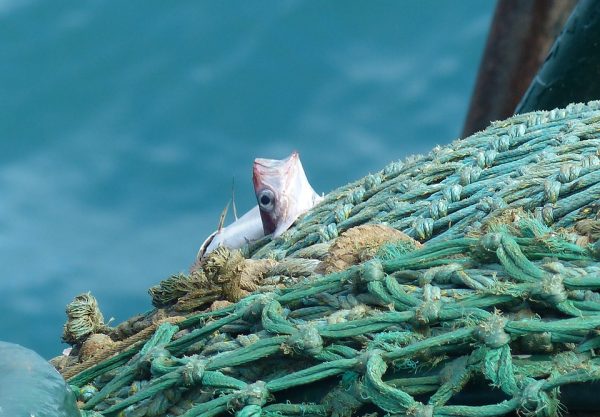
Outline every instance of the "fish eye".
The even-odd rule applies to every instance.
[[[258,197],[258,201],[261,208],[265,210],[269,210],[269,211],[273,209],[275,200],[275,196],[273,192],[269,189],[265,189],[261,191],[260,190]]]

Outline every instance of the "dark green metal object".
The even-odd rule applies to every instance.
[[[582,0],[576,7],[553,46],[542,67],[532,82],[515,111],[516,114],[537,110],[548,110],[559,107],[563,107],[572,102],[584,102],[600,98],[600,2],[595,0]]]

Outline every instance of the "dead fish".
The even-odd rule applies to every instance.
[[[308,181],[297,152],[293,152],[288,158],[281,160],[262,159],[258,158],[254,160],[253,175],[253,181],[264,232],[265,235],[271,234],[275,237],[279,236],[291,226],[299,216],[310,209],[323,199],[314,190]]]
[[[198,252],[197,259],[201,259],[219,246],[225,246],[233,249],[271,234],[275,237],[279,236],[291,226],[299,216],[310,209],[323,199],[314,190],[309,183],[301,163],[297,152],[293,152],[290,156],[282,160],[267,159],[259,158],[255,159],[253,167],[253,182],[258,205],[253,208],[227,227],[223,227],[225,210],[220,221],[219,228],[206,239]]]

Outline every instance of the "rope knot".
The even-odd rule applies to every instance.
[[[382,178],[381,174],[371,174],[364,178],[364,187],[366,191],[369,191],[375,188],[381,184],[383,179]]]
[[[595,155],[586,155],[581,161],[581,166],[584,168],[588,168],[594,166],[600,165],[600,159]]]
[[[478,180],[482,172],[481,168],[477,166],[471,166],[467,165],[462,167],[459,172],[460,176],[460,184],[464,186],[468,185]]]
[[[197,356],[190,356],[187,364],[185,364],[182,370],[182,377],[184,386],[189,387],[201,384],[204,375],[206,364],[206,360],[198,358]]]
[[[361,374],[364,374],[366,369],[367,365],[372,358],[378,359],[384,363],[382,359],[381,360],[381,355],[383,351],[380,349],[375,348],[375,349],[366,350],[356,356],[357,362],[354,368],[355,371]]]
[[[288,347],[295,353],[304,354],[310,356],[318,355],[323,349],[323,340],[316,327],[314,324],[297,325],[297,330],[293,334],[289,336],[285,344]]]
[[[495,254],[497,250],[500,246],[502,242],[502,235],[499,233],[487,233],[480,238],[477,243],[476,250],[484,255]]]
[[[338,232],[337,227],[335,223],[331,223],[326,226],[320,226],[318,230],[319,238],[320,238],[320,242],[327,242],[337,237],[338,236]]]
[[[415,236],[418,240],[422,241],[430,238],[433,232],[433,224],[434,222],[432,218],[427,218],[417,217],[413,222],[412,227],[414,231]]]
[[[563,284],[563,280],[561,276],[556,274],[543,277],[540,284],[533,293],[542,300],[552,305],[558,304],[567,300],[568,297],[567,292]]]
[[[365,194],[365,190],[364,187],[360,186],[355,189],[350,193],[347,195],[346,200],[349,203],[353,205],[359,204],[362,201]]]
[[[508,133],[511,137],[518,137],[523,136],[526,132],[526,128],[525,124],[520,123],[522,124],[516,124],[510,127]]]
[[[551,204],[547,204],[543,206],[545,207],[536,207],[534,214],[535,218],[541,220],[544,224],[549,225],[553,224],[554,222],[553,208]]]
[[[418,324],[425,325],[438,320],[439,316],[440,308],[441,291],[439,287],[433,286],[429,284],[426,284],[423,289],[423,302],[419,306],[415,308],[415,320]]]
[[[510,137],[507,135],[503,135],[499,137],[494,137],[490,143],[490,148],[501,152],[506,151],[510,148]]]
[[[165,349],[163,346],[156,346],[149,349],[141,356],[137,365],[137,373],[140,375],[146,375],[149,370],[154,374],[152,371],[152,366],[155,362],[159,362],[164,359],[172,357],[171,356],[170,352]]]
[[[492,197],[488,196],[483,198],[476,204],[475,208],[480,211],[487,213],[491,213],[492,211],[506,207],[505,201],[500,197]]]
[[[348,219],[351,212],[353,206],[349,204],[342,204],[344,205],[339,205],[334,211],[333,213],[334,217],[336,223],[340,223],[345,220]]]
[[[478,152],[475,158],[477,164],[479,168],[484,168],[491,167],[497,155],[497,151],[493,149],[489,149],[487,150]]]
[[[436,267],[432,267],[425,271],[418,279],[419,285],[423,286],[426,284],[434,283],[439,284],[450,284],[457,271],[463,271],[463,265],[456,263],[452,263],[450,264],[444,265]]]
[[[450,202],[456,202],[460,200],[463,186],[459,184],[454,184],[452,185],[447,187],[442,190],[442,193],[445,199]]]
[[[560,194],[561,182],[554,180],[546,180],[544,183],[544,194],[545,200],[551,203],[556,203]]]
[[[568,183],[573,181],[578,178],[581,172],[581,166],[572,164],[563,164],[560,168],[558,176],[558,180],[562,183]]]
[[[506,318],[502,317],[499,313],[496,313],[491,315],[489,319],[479,324],[475,333],[478,338],[487,346],[491,348],[498,348],[509,343],[510,341],[510,335],[504,331],[507,322]]]
[[[543,123],[547,122],[547,116],[544,114],[534,113],[527,115],[526,123],[527,127],[532,127],[537,126]]]
[[[524,412],[523,414],[531,416],[547,416],[554,415],[553,410],[556,411],[556,405],[553,406],[552,402],[548,394],[542,390],[545,380],[536,380],[530,379],[530,382],[524,388],[521,395],[521,400],[520,407]]]
[[[86,402],[92,398],[92,397],[98,393],[98,389],[94,386],[90,384],[88,384],[80,388],[78,388],[72,385],[70,386],[72,389],[76,394],[77,398],[85,402]]]
[[[431,202],[429,208],[429,213],[431,218],[435,220],[439,219],[447,215],[448,205],[448,201],[445,199],[438,199]]]
[[[418,402],[408,409],[407,410],[406,414],[413,417],[433,417],[434,411],[434,405],[426,405]]]
[[[381,261],[377,259],[372,259],[372,260],[365,262],[359,267],[358,276],[358,281],[361,283],[366,283],[376,281],[382,281],[385,277],[385,275]]]
[[[240,405],[245,406],[257,406],[262,407],[267,401],[270,395],[269,391],[268,391],[266,382],[260,380],[246,386],[246,387],[239,391],[237,398]]]
[[[395,192],[403,194],[407,193],[416,189],[418,189],[421,184],[421,182],[414,180],[406,180],[399,182],[394,188]]]
[[[153,377],[158,377],[163,375],[173,370],[173,367],[178,365],[180,363],[178,359],[172,357],[168,351],[165,351],[165,354],[158,356],[152,360],[150,367],[150,372]]]
[[[566,117],[567,113],[565,109],[554,109],[549,112],[549,116],[550,120],[552,120],[561,119]]]
[[[237,303],[235,309],[236,312],[242,312],[243,314],[242,318],[246,321],[251,323],[255,322],[262,317],[262,312],[263,308],[267,305],[274,299],[275,295],[274,293],[262,293],[248,296]]]
[[[389,178],[395,176],[400,173],[404,166],[404,163],[401,161],[396,161],[389,164],[384,168],[383,173],[385,177]]]

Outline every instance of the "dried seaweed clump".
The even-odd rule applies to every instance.
[[[399,241],[406,242],[415,249],[421,247],[421,244],[404,233],[397,230],[389,226],[381,224],[366,224],[351,228],[340,235],[329,248],[329,252],[318,268],[318,272],[327,274],[328,273],[344,270],[350,266],[358,264],[374,257],[382,245]]]
[[[174,275],[153,287],[149,290],[153,305],[160,308],[171,306],[178,311],[192,311],[200,309],[218,301],[236,302],[252,292],[257,290],[266,272],[278,262],[269,259],[259,260],[245,259],[240,250],[231,250],[225,247],[218,247],[205,258],[189,275],[181,274]]]
[[[105,325],[103,316],[98,306],[96,299],[89,292],[75,297],[73,301],[66,306],[67,321],[64,325],[62,339],[66,342],[72,345],[76,345],[81,344],[91,333],[105,333],[110,329]]]
[[[154,306],[159,308],[171,305],[177,302],[177,300],[191,292],[199,289],[207,287],[208,281],[202,270],[197,270],[188,275],[181,273],[172,276],[162,281],[148,290],[149,293],[152,298],[152,303]]]
[[[253,260],[244,258],[240,250],[231,250],[225,247],[219,247],[208,256],[202,268],[212,286],[220,289],[222,298],[232,302],[238,301],[252,292],[257,290],[264,276],[277,262],[271,259]]]

